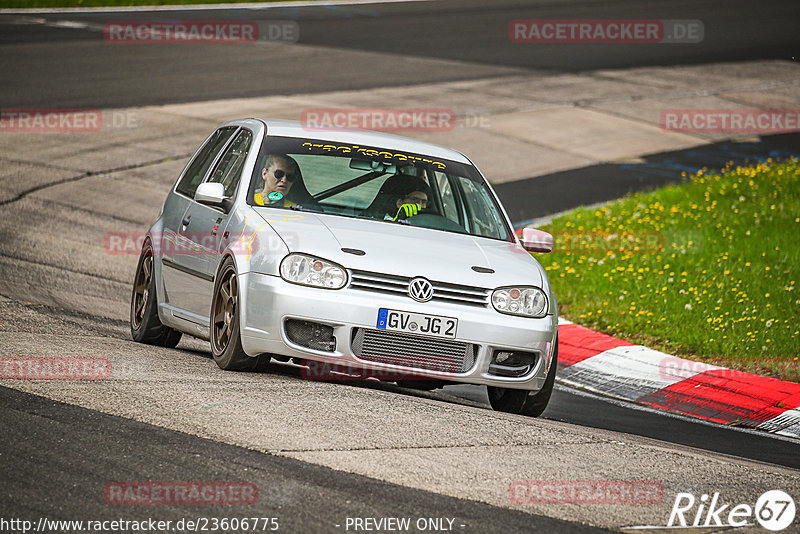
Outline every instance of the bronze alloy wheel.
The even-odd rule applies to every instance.
[[[214,302],[214,306],[212,312],[212,340],[214,352],[219,354],[224,352],[230,342],[233,333],[237,311],[238,295],[238,287],[234,269],[228,265],[221,274],[221,279]]]
[[[149,294],[151,284],[153,265],[153,258],[152,251],[148,249],[143,252],[141,263],[135,277],[133,292],[131,322],[133,328],[138,330],[141,326],[144,319],[146,307],[148,302]]]
[[[167,347],[175,347],[182,337],[182,333],[161,323],[158,313],[158,300],[156,290],[155,264],[153,250],[149,240],[144,243],[138,262],[131,295],[130,312],[130,326],[132,338],[138,342]]]
[[[251,356],[244,352],[242,345],[239,326],[238,293],[238,280],[234,264],[231,258],[227,258],[223,262],[222,266],[216,278],[211,308],[210,333],[212,353],[213,358],[219,367],[224,370],[243,371],[263,371],[269,368],[270,354]]]

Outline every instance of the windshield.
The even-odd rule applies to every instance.
[[[404,224],[503,240],[511,240],[512,235],[493,196],[482,178],[473,166],[423,155],[363,146],[292,138],[266,137],[251,182],[248,199],[250,205],[286,209],[307,210],[336,215],[382,221],[388,224]]]

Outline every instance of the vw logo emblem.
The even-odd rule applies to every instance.
[[[431,300],[433,296],[433,286],[426,278],[415,278],[409,283],[408,292],[409,296],[415,300],[421,302],[427,302]]]

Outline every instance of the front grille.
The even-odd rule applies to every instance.
[[[412,278],[364,271],[351,270],[350,275],[351,282],[349,288],[358,290],[396,294],[408,297],[408,285]],[[490,290],[471,286],[452,284],[443,282],[431,281],[434,291],[432,300],[436,301],[478,306],[487,306]]]
[[[411,368],[456,373],[463,373],[471,369],[475,362],[478,345],[453,341],[378,330],[354,328],[351,345],[354,355],[360,359]]]

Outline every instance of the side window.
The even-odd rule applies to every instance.
[[[242,129],[220,159],[208,182],[215,182],[222,183],[225,188],[225,197],[232,197],[240,180],[245,161],[249,151],[252,139],[252,132],[246,129]]]
[[[176,189],[180,193],[193,199],[196,190],[216,156],[238,127],[225,127],[215,131],[192,161],[180,181]]]

